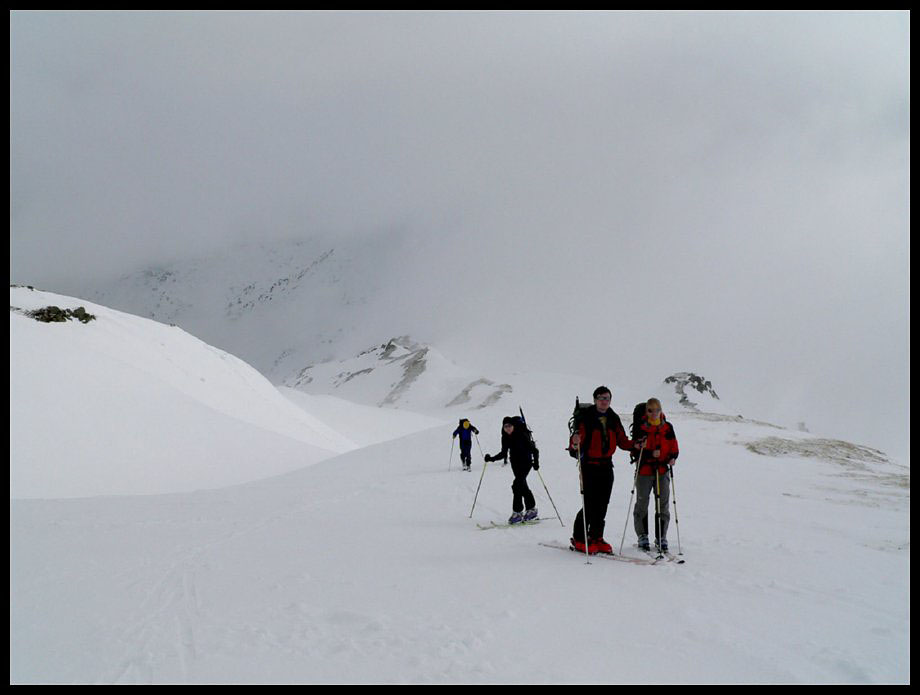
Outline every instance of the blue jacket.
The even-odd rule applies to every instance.
[[[468,430],[461,425],[453,432],[452,437],[457,437],[459,434],[461,446],[471,445],[472,441],[472,437],[474,433],[478,435],[479,433],[478,429],[471,424]]]

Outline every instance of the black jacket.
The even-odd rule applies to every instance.
[[[510,436],[502,430],[502,449],[500,453],[493,457],[493,460],[507,460],[510,454],[510,461],[513,467],[532,466],[536,469],[539,465],[539,452],[530,433],[524,424],[515,422],[515,428]]]

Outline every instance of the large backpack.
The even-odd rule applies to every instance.
[[[636,405],[633,411],[633,417],[630,432],[631,438],[635,439],[642,435],[640,428],[646,415],[647,404],[643,402]]]
[[[532,432],[527,425],[523,412],[522,407],[519,407],[520,416],[512,416],[512,421],[515,425],[515,431],[517,431],[518,427],[522,427],[526,433],[531,446],[535,461],[539,462],[539,452]]]
[[[642,435],[641,425],[646,415],[647,402],[642,402],[634,406],[632,423],[630,427],[630,435],[633,440],[639,439]],[[635,463],[639,456],[638,452],[632,451],[630,454],[631,461]]]
[[[585,417],[593,407],[593,403],[580,403],[578,397],[576,397],[575,407],[568,423],[570,436],[572,436],[578,429],[581,424],[585,422]]]

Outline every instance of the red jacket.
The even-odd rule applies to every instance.
[[[639,475],[654,475],[656,466],[660,475],[667,472],[669,463],[673,463],[678,456],[679,452],[678,442],[673,427],[662,414],[659,425],[655,426],[650,424],[647,419],[643,419],[639,429],[646,438],[645,445],[640,462]],[[657,450],[658,456],[654,457]]]
[[[602,417],[595,409],[586,414],[585,421],[581,422],[576,431],[581,439],[580,450],[583,462],[590,464],[596,464],[610,461],[613,454],[618,447],[625,450],[633,449],[634,443],[627,436],[618,415],[610,407]],[[570,439],[570,451],[574,452],[576,448]],[[605,438],[607,445],[605,449],[604,445]]]

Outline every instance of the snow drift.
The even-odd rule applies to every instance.
[[[354,449],[356,445],[314,416],[286,400],[262,375],[235,357],[206,344],[179,329],[80,300],[26,288],[10,288],[10,491],[12,497],[65,497],[113,494],[144,494],[187,491],[203,487],[219,487],[278,474]],[[97,318],[85,324],[75,321],[42,324],[24,313],[50,305],[70,310],[83,306]]]

